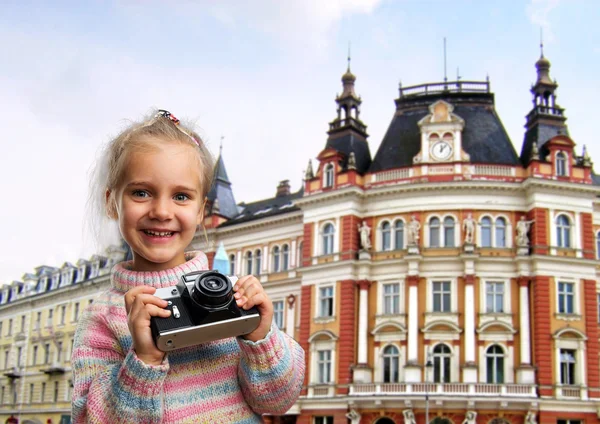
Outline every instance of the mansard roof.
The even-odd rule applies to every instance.
[[[443,100],[455,106],[453,112],[466,122],[462,134],[462,149],[469,154],[471,163],[514,165],[520,164],[518,155],[495,109],[494,102],[494,94],[489,91],[489,83],[485,82],[449,82],[438,84],[428,84],[400,89],[400,97],[396,100],[397,110],[368,171],[374,172],[413,165],[413,159],[421,149],[421,134],[418,122],[430,113],[428,106],[439,100]],[[446,89],[438,89],[441,85]]]
[[[364,137],[357,133],[352,131],[348,131],[336,137],[330,137],[326,144],[326,149],[331,148],[344,154],[345,156],[345,163],[341,164],[343,168],[345,168],[351,152],[354,152],[356,163],[356,170],[363,175],[368,169],[371,164],[371,155],[368,143]]]
[[[220,225],[219,227],[224,227],[252,221],[260,219],[297,211],[301,209],[294,205],[293,201],[302,197],[304,192],[302,187],[298,192],[273,197],[250,203],[241,203],[238,205],[239,209],[239,213],[232,219]]]

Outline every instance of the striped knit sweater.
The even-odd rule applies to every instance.
[[[231,338],[168,352],[161,366],[147,365],[138,358],[132,347],[132,339],[128,329],[123,294],[131,288],[141,284],[158,288],[175,285],[180,277],[187,272],[207,269],[207,259],[203,253],[193,252],[188,254],[186,263],[172,269],[158,272],[136,272],[130,270],[131,262],[125,262],[114,266],[111,277],[111,288],[96,299],[84,313],[76,330],[72,360],[74,383],[72,413],[73,423],[257,423],[262,422],[260,414],[283,414],[293,405],[299,394],[304,377],[304,351],[295,341],[273,325],[266,338],[255,343],[239,338]]]

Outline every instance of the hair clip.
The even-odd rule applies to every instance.
[[[166,110],[159,109],[156,115],[155,116],[156,118],[161,117],[167,118],[168,119],[183,133],[192,139],[199,148],[200,146],[200,142],[193,136],[189,134],[181,128],[179,126],[180,120],[168,111]]]

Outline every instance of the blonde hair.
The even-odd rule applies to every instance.
[[[214,170],[214,159],[199,135],[192,128],[190,124],[185,125],[155,110],[141,121],[132,123],[103,147],[90,179],[90,191],[88,201],[88,212],[89,224],[97,247],[104,248],[109,244],[115,242],[115,234],[106,231],[106,227],[111,225],[109,215],[114,212],[115,195],[122,181],[127,164],[132,153],[153,151],[165,143],[175,143],[190,146],[196,154],[196,159],[198,164],[200,192],[200,198],[203,202],[210,189],[212,183]]]

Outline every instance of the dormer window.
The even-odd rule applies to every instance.
[[[60,274],[55,274],[52,276],[51,285],[51,290],[53,290],[57,288],[59,284]]]
[[[81,266],[78,268],[76,282],[81,282],[84,280],[85,276],[85,266]]]
[[[95,278],[98,274],[99,268],[99,264],[98,262],[94,262],[92,265],[92,268],[90,278]]]
[[[330,163],[325,166],[324,171],[324,179],[323,183],[324,187],[331,187],[333,186],[334,176],[334,168],[333,164]]]
[[[558,152],[556,155],[556,175],[559,176],[566,176],[568,175],[567,164],[567,154],[563,152]]]

